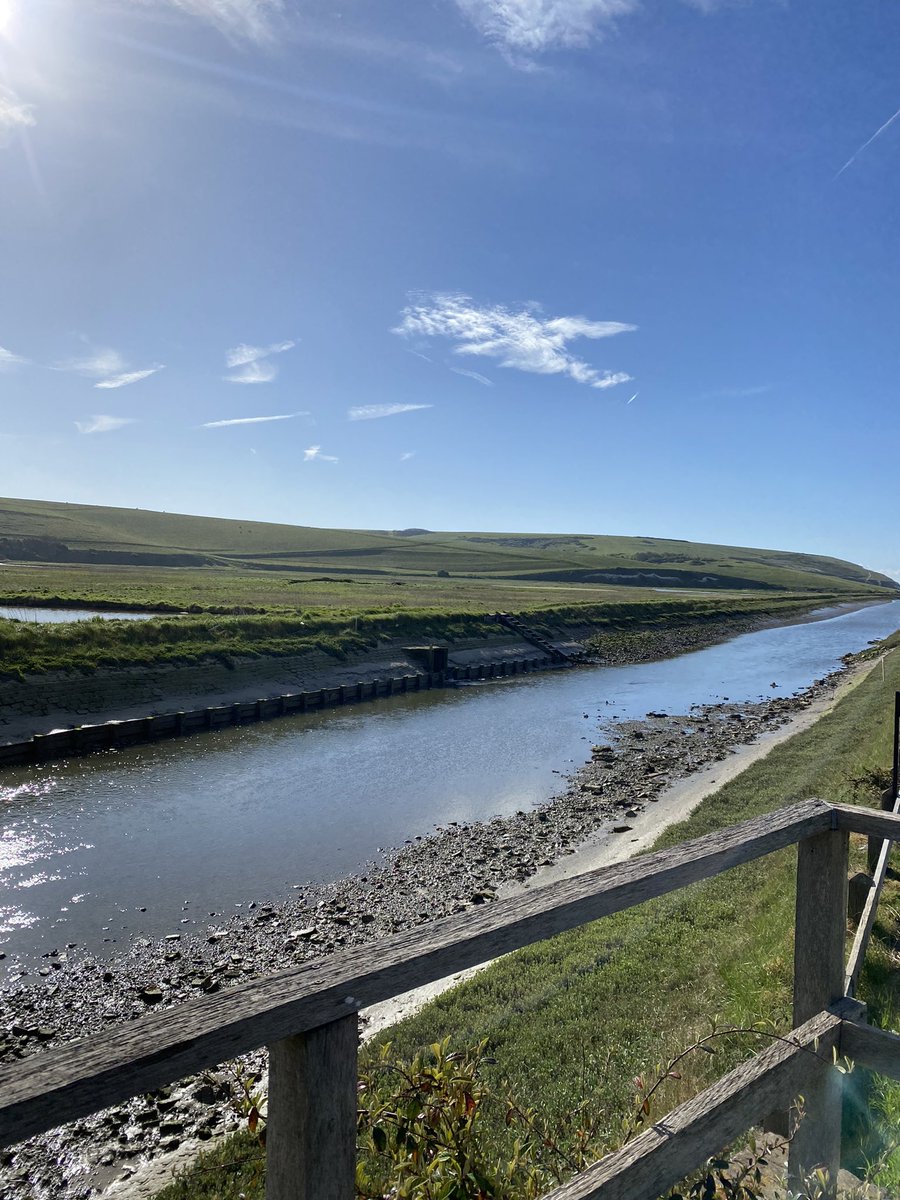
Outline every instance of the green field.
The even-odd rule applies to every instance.
[[[381,602],[377,588],[394,581],[425,589],[430,600],[455,595],[450,580],[494,582],[518,592],[518,585],[584,587],[656,586],[738,590],[847,591],[897,589],[897,583],[842,560],[782,551],[708,545],[668,539],[595,535],[336,530],[38,501],[0,499],[0,558],[11,583],[31,579],[40,585],[41,569],[22,565],[42,563],[55,579],[60,566],[190,568],[206,573],[229,572],[229,582],[249,604],[255,591],[243,576],[273,572],[280,578],[258,582],[259,593],[269,595],[268,604],[304,604],[307,591],[324,573],[357,589],[376,588],[353,602],[358,608]],[[133,575],[107,575],[108,589],[140,588]],[[83,571],[69,576],[73,592],[83,583]],[[165,573],[169,586],[178,586],[170,571]],[[417,594],[416,604],[428,602]]]
[[[882,599],[898,594],[898,584],[848,562],[786,552],[703,545],[652,538],[332,530],[24,500],[0,500],[0,603],[14,607],[63,605],[144,609],[179,617],[126,626],[109,621],[50,627],[0,620],[0,661],[6,677],[59,669],[91,671],[111,667],[249,657],[295,655],[314,648],[344,659],[384,641],[489,637],[498,631],[483,619],[498,610],[522,612],[547,630],[586,626],[603,635],[671,626],[765,617],[785,619],[812,606],[855,599]]]

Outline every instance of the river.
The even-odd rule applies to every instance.
[[[559,776],[586,761],[600,720],[641,718],[648,710],[686,713],[692,705],[727,699],[738,702],[794,693],[839,665],[840,657],[900,627],[900,600],[820,620],[759,631],[677,658],[629,667],[587,667],[411,695],[39,766],[4,771],[0,778],[0,949],[8,972],[70,942],[104,955],[123,949],[136,934],[160,935],[229,915],[249,902],[284,898],[294,885],[337,878],[377,858],[381,851],[448,822],[480,820],[544,802],[560,788]]]
[[[139,621],[157,618],[162,614],[147,612],[141,612],[118,610],[100,610],[0,605],[0,618],[30,624],[63,624],[96,619],[111,620]]]

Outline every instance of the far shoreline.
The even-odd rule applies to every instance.
[[[192,709],[244,703],[292,692],[337,688],[420,671],[422,666],[401,646],[382,644],[363,657],[341,661],[313,651],[293,658],[270,658],[179,667],[169,665],[106,669],[88,676],[68,671],[29,676],[23,681],[0,680],[0,744],[22,743],[38,735],[111,722],[142,719]],[[817,605],[811,597],[809,610],[801,613],[729,616],[678,623],[677,616],[664,627],[617,629],[579,626],[559,627],[554,643],[564,650],[592,654],[585,666],[627,666],[676,657],[762,629],[818,622],[894,601],[895,596]],[[449,644],[451,666],[502,664],[514,659],[543,659],[544,668],[559,667],[531,643],[511,635]]]

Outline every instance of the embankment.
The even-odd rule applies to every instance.
[[[410,645],[434,642],[448,647],[451,667],[530,660],[550,666],[546,655],[489,616],[408,613],[360,619],[344,630],[335,618],[324,632],[290,622],[273,641],[269,618],[221,618],[213,624],[198,619],[205,640],[191,642],[194,618],[140,623],[140,628],[125,630],[90,623],[93,628],[30,626],[14,635],[36,643],[33,649],[18,650],[19,659],[6,647],[0,679],[0,743],[17,743],[54,730],[273,700],[285,695],[344,688],[421,673],[423,663],[405,648]],[[648,605],[574,605],[523,613],[530,627],[564,650],[588,653],[594,661],[606,665],[640,662],[685,653],[770,624],[802,620],[831,598],[788,597],[779,599],[675,601],[665,598]],[[91,646],[91,640],[103,639],[103,653]],[[838,606],[846,610],[863,604],[844,601]],[[72,659],[67,669],[46,665],[66,661]],[[253,641],[258,622],[260,641]]]

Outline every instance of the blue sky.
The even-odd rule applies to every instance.
[[[0,0],[0,494],[324,525],[650,534],[833,553],[900,576],[896,517],[900,290],[900,80],[900,6],[872,0],[276,0]]]

